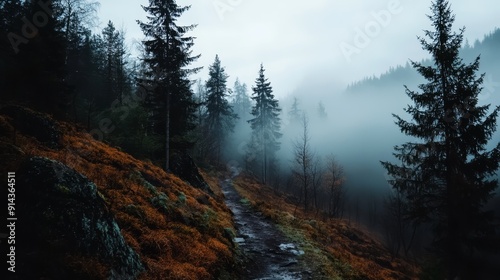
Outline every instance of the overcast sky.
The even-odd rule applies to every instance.
[[[366,76],[378,75],[392,66],[406,63],[409,59],[418,60],[428,56],[421,48],[415,36],[423,36],[423,30],[430,28],[427,15],[432,1],[389,0],[353,0],[349,1],[319,0],[299,1],[293,0],[177,0],[178,5],[192,5],[191,9],[182,16],[179,24],[199,24],[189,35],[197,37],[193,51],[203,56],[193,65],[206,67],[198,76],[203,80],[207,80],[208,68],[217,53],[230,76],[229,85],[233,84],[236,77],[252,86],[258,74],[260,62],[264,63],[267,75],[278,98],[294,93],[295,88],[310,84],[334,85],[341,88]],[[466,26],[465,38],[472,42],[499,27],[498,18],[500,11],[498,0],[476,0],[472,1],[451,1],[456,18],[455,28]],[[146,14],[139,5],[148,5],[148,0],[102,0],[99,15],[102,28],[111,19],[118,28],[122,27],[126,30],[129,46],[135,52],[133,42],[138,42],[144,37],[135,20],[145,20]]]

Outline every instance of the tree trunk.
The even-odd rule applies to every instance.
[[[170,115],[170,92],[167,92],[166,109],[166,130],[165,149],[166,154],[165,163],[165,171],[169,172],[170,164]]]

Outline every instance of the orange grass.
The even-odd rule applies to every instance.
[[[415,265],[401,259],[392,259],[390,253],[383,247],[381,243],[371,238],[369,233],[350,225],[345,221],[337,219],[330,219],[318,220],[314,213],[306,213],[300,208],[290,203],[285,195],[277,193],[268,187],[262,185],[254,178],[246,174],[242,174],[233,181],[238,192],[267,217],[279,224],[285,233],[288,233],[297,239],[298,234],[302,240],[297,241],[314,248],[319,248],[321,252],[320,256],[324,256],[327,261],[323,262],[324,266],[320,268],[324,273],[332,278],[351,279],[417,279],[418,269]],[[310,260],[309,265],[317,265],[316,260]],[[306,262],[310,251],[306,250]]]
[[[202,191],[191,186],[175,176],[150,163],[138,160],[129,155],[101,142],[96,141],[89,135],[66,123],[59,123],[62,133],[62,150],[53,150],[46,147],[33,138],[17,134],[15,145],[25,152],[25,158],[32,156],[42,156],[59,161],[86,176],[97,185],[99,193],[104,199],[108,207],[113,214],[127,243],[138,253],[146,269],[138,279],[215,279],[220,272],[232,266],[234,261],[232,242],[223,236],[225,228],[233,228],[231,214],[219,196],[213,198]],[[86,273],[96,265],[96,261],[74,257],[69,265],[76,267]],[[0,123],[6,130],[9,126],[9,119],[0,117]],[[209,184],[213,191],[220,193],[217,184]],[[205,213],[213,213],[214,218],[207,221]],[[99,275],[105,274],[102,266],[97,266]],[[1,141],[13,142],[5,137]],[[180,199],[181,195],[185,196],[185,200]]]

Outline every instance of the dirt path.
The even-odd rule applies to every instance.
[[[237,231],[237,236],[235,240],[239,245],[248,261],[243,269],[243,279],[275,280],[282,279],[290,280],[301,279],[311,279],[311,273],[300,266],[300,257],[304,253],[287,239],[272,222],[262,216],[262,214],[251,208],[234,189],[231,178],[221,182],[223,192],[226,198],[226,203],[233,213]]]

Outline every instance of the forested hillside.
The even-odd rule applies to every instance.
[[[491,102],[498,105],[498,94],[492,93],[500,89],[500,71],[498,67],[500,60],[498,53],[500,46],[500,29],[496,29],[484,36],[483,40],[478,40],[473,43],[466,42],[460,51],[460,56],[466,62],[472,62],[477,56],[481,57],[479,72],[487,74],[485,77],[483,99],[494,98]],[[408,61],[408,64],[391,67],[387,72],[377,76],[368,77],[360,81],[354,82],[348,86],[347,93],[358,94],[375,94],[374,89],[379,94],[398,94],[401,92],[402,84],[410,86],[418,85],[423,80]],[[431,65],[431,60],[425,60],[421,62],[426,65]]]

